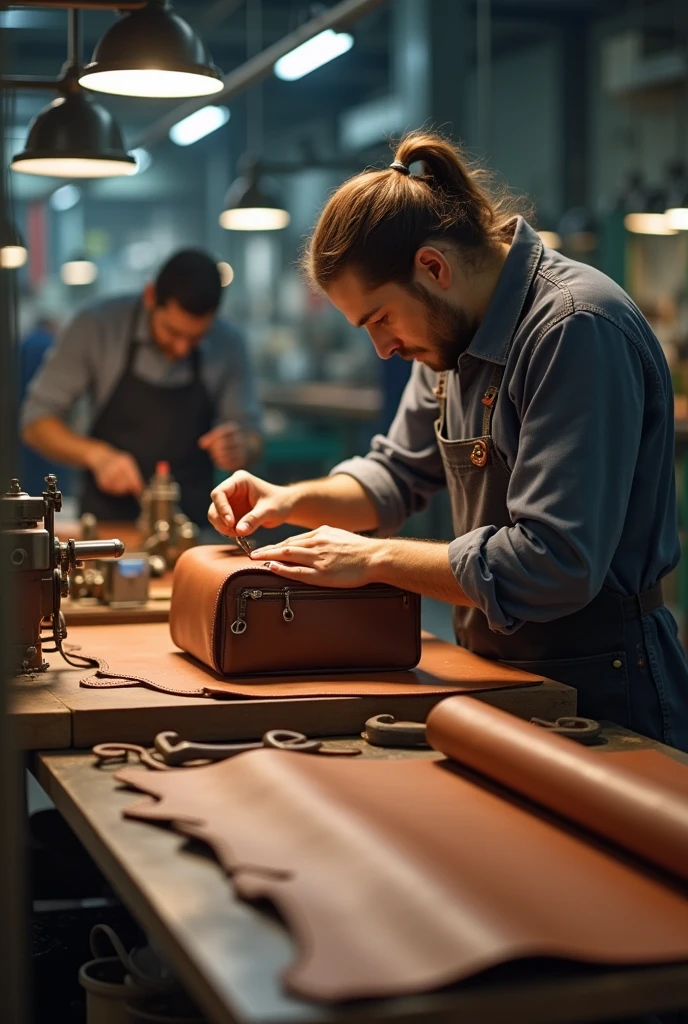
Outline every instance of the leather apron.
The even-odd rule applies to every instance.
[[[636,640],[642,640],[641,619],[663,604],[661,583],[644,593],[629,597],[618,596],[605,587],[584,609],[548,622],[526,622],[510,635],[490,630],[485,613],[478,608],[454,607],[454,629],[460,645],[485,657],[524,667],[578,688],[578,713],[587,717],[608,719],[646,733],[663,735],[661,701],[651,678],[645,678],[644,691],[635,699],[636,685],[629,686],[629,675],[643,659]],[[457,537],[484,526],[512,527],[506,499],[511,474],[491,435],[492,419],[499,400],[504,367],[497,366],[482,401],[484,405],[482,436],[464,440],[450,440],[446,437],[447,373],[440,374],[436,390],[440,411],[435,431],[445,470],[452,511],[453,529]]]
[[[200,525],[205,524],[213,482],[213,465],[207,453],[198,447],[198,439],[211,428],[213,420],[213,403],[200,377],[200,354],[197,349],[191,353],[192,379],[189,384],[173,387],[156,386],[134,375],[133,367],[139,343],[134,334],[142,304],[136,303],[130,320],[128,349],[125,369],[108,401],[97,417],[89,436],[133,455],[146,483],[153,474],[158,461],[167,461],[181,489],[181,509],[192,521]],[[132,495],[109,495],[99,489],[92,474],[87,472],[81,504],[82,512],[92,512],[98,519],[116,521],[134,521],[140,513],[139,501]]]

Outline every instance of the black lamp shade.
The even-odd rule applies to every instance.
[[[226,193],[219,221],[221,226],[230,230],[271,230],[284,228],[289,224],[290,218],[279,198],[277,191],[268,179],[260,178],[257,165],[251,165],[246,176],[237,178]]]
[[[212,64],[211,58],[202,41],[186,21],[171,11],[166,3],[152,2],[146,7],[123,16],[104,35],[94,50],[91,63],[87,64],[79,76],[79,83],[86,88],[118,95],[172,97],[209,95],[221,91],[223,84],[221,71]]]
[[[13,157],[11,167],[17,171],[41,175],[84,178],[116,176],[135,173],[136,160],[126,152],[119,129],[111,114],[102,106],[93,102],[80,91],[57,98],[37,115],[30,124],[25,150]]]

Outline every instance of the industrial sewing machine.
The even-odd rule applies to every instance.
[[[46,670],[49,664],[43,658],[43,644],[52,640],[55,647],[45,649],[47,653],[58,652],[67,660],[63,647],[67,632],[60,601],[69,594],[70,574],[82,568],[83,560],[120,558],[125,548],[119,539],[76,541],[72,539],[61,541],[55,536],[55,514],[62,508],[62,494],[57,488],[57,478],[51,475],[46,478],[47,488],[41,497],[34,497],[23,491],[17,478],[12,480],[9,491],[0,496],[0,549],[5,567],[9,567],[12,597],[14,641],[10,649],[10,662],[16,672],[34,672]]]

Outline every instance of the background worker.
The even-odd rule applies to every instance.
[[[205,522],[208,490],[213,487],[213,467],[232,472],[246,466],[261,453],[260,413],[245,344],[238,331],[216,315],[221,295],[221,281],[215,261],[201,250],[184,250],[173,255],[140,294],[109,298],[81,311],[63,331],[32,383],[21,413],[23,441],[45,457],[86,470],[80,508],[104,520],[135,520],[139,514],[138,498],[160,459],[168,462],[181,488],[181,508],[195,523]],[[65,421],[75,402],[84,396],[90,398],[92,423],[88,436],[77,435]]]

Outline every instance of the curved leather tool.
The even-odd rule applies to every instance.
[[[155,749],[168,767],[179,767],[195,761],[215,762],[224,760],[245,752],[265,747],[294,752],[348,756],[359,754],[358,748],[324,749],[322,741],[309,739],[305,734],[293,730],[278,729],[267,731],[259,741],[230,744],[206,743],[181,740],[176,732],[169,731],[159,733],[155,738]]]
[[[425,734],[425,723],[406,721],[397,721],[392,714],[381,714],[367,720],[362,737],[374,746],[412,748],[428,746]]]
[[[93,747],[92,751],[99,764],[107,761],[116,760],[127,761],[129,752],[136,754],[141,764],[149,768],[157,770],[167,770],[169,766],[157,758],[154,753],[141,745],[126,742],[116,743],[100,743]]]
[[[600,723],[591,719],[575,716],[559,717],[553,721],[532,717],[530,723],[544,728],[555,734],[565,736],[585,745],[593,745],[599,741],[601,730]]]

